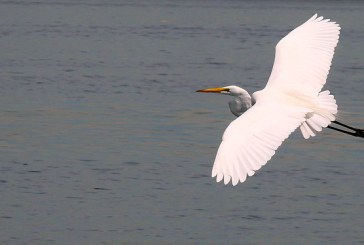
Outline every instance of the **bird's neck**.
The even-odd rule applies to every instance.
[[[252,101],[253,103],[251,95],[245,90],[241,88],[240,87],[238,93],[235,94],[236,97],[240,99],[243,104],[246,108],[247,109],[249,109],[252,105]]]
[[[238,96],[237,95],[237,99],[239,99],[240,100],[242,104],[242,108],[244,111],[244,112],[250,108],[252,107],[253,103],[252,98],[249,93],[245,91],[245,93]]]
[[[229,106],[231,111],[234,115],[239,116],[245,112],[250,108],[252,107],[253,103],[252,99],[249,93],[243,89],[240,90],[243,90],[234,96],[235,97],[234,100],[229,102]]]

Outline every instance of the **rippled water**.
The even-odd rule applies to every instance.
[[[364,181],[364,141],[327,130],[306,142],[299,133],[293,134],[267,165],[245,183],[234,188],[217,183],[209,177],[214,157],[224,129],[233,118],[228,109],[226,96],[196,94],[194,90],[213,86],[237,84],[252,92],[263,87],[269,75],[274,55],[274,46],[282,36],[316,12],[340,22],[343,30],[327,86],[336,96],[340,109],[341,120],[364,128],[364,58],[363,4],[359,1],[347,2],[319,1],[313,2],[263,1],[40,1],[20,1],[0,2],[0,78],[0,244],[364,244]]]

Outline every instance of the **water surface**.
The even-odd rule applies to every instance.
[[[234,188],[217,183],[209,177],[214,157],[224,130],[233,118],[227,107],[228,97],[193,93],[198,88],[237,84],[252,92],[265,86],[274,59],[274,46],[281,37],[317,12],[340,23],[342,32],[327,86],[337,97],[341,120],[364,128],[363,54],[364,50],[363,4],[358,1],[349,2],[309,1],[305,3],[285,1],[92,1],[8,1],[0,3],[1,24],[0,41],[1,54],[0,63],[0,243],[5,244],[364,244],[364,212],[363,177],[364,141],[326,130],[316,137],[305,142],[298,131],[282,146],[272,160],[252,178]]]

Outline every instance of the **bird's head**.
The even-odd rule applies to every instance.
[[[236,96],[242,94],[243,89],[237,86],[233,85],[232,86],[220,87],[210,88],[206,89],[198,90],[195,92],[213,93],[217,93],[229,95]]]

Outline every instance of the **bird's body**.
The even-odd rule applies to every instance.
[[[292,31],[277,44],[274,65],[266,87],[250,96],[248,92],[236,86],[231,86],[201,90],[197,92],[211,92],[225,94],[234,96],[234,100],[229,102],[230,111],[238,117],[229,125],[224,134],[216,156],[212,172],[212,177],[216,176],[219,183],[223,178],[225,185],[231,181],[233,185],[245,181],[246,177],[252,175],[272,157],[282,142],[299,126],[305,139],[313,136],[334,121],[337,110],[336,101],[329,91],[320,91],[326,82],[334,53],[339,37],[340,29],[339,24],[315,15],[306,22]]]

